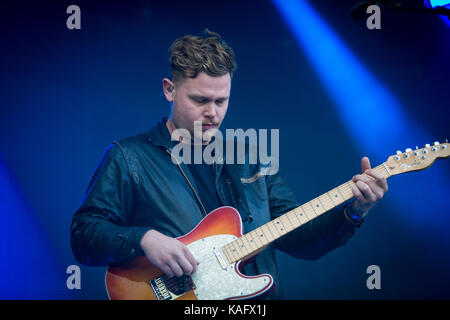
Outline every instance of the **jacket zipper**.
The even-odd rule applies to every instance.
[[[188,183],[195,195],[197,199],[200,204],[205,216],[207,216],[208,213],[207,213],[205,208],[198,195],[195,189],[191,183],[189,179],[180,165],[178,161],[175,156],[172,155],[170,151],[166,149],[166,152],[174,159],[175,159],[177,165],[179,169]]]

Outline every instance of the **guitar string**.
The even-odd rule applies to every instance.
[[[255,242],[256,250],[253,249],[250,244],[248,245],[244,244],[239,248],[244,248],[250,253],[246,254],[242,249],[238,249],[246,255],[243,256],[235,250],[236,254],[231,253],[233,262],[230,263],[232,264],[235,262],[239,261],[247,255],[249,255],[269,244],[277,239],[305,224],[314,219],[320,215],[336,207],[342,203],[342,202],[337,205],[335,205],[331,197],[329,201],[326,196],[325,199],[320,199],[320,197],[324,197],[326,193],[284,214],[277,218],[280,218],[289,214],[296,214],[294,211],[301,207],[305,211],[307,211],[308,217],[312,215],[312,218],[308,218],[308,220],[296,226],[292,225],[288,217],[288,220],[293,228],[282,235],[276,227],[274,230],[277,230],[279,237],[272,234],[273,240],[271,240],[267,243],[260,245]],[[308,204],[316,200],[326,202],[327,205],[331,205],[331,208],[318,214],[315,213],[314,209],[304,208],[303,207]],[[352,186],[355,183],[351,180],[346,182],[335,188],[330,190],[338,189],[344,194],[340,196],[345,199],[344,195],[351,194],[349,199],[344,200],[344,202],[350,200],[353,196]],[[207,255],[200,257],[195,258],[205,263],[218,258],[213,254],[205,254]],[[384,165],[380,165],[372,169],[382,174],[385,178],[390,177],[385,175],[386,169],[382,166]],[[167,284],[165,280],[166,285],[173,285],[177,281],[178,277],[173,277],[169,279]],[[231,247],[234,242],[240,239],[242,240],[242,237],[234,240],[223,246],[222,248]],[[266,225],[266,224],[251,231],[252,232],[257,230]],[[228,255],[224,253],[228,261]],[[242,236],[247,236],[250,232]],[[237,261],[235,257],[233,257],[237,255]],[[272,219],[269,223],[274,221]],[[270,229],[268,230],[272,233]]]
[[[329,200],[325,195],[330,192],[328,192],[310,201],[295,209],[288,212],[277,218],[281,218],[282,216],[286,216],[288,221],[293,228],[290,230],[281,234],[279,230],[275,226],[273,229],[277,231],[279,236],[272,236],[273,239],[266,243],[262,243],[262,245],[258,245],[255,241],[257,249],[253,250],[250,245],[250,254],[258,250],[266,245],[270,243],[289,232],[297,228],[324,213],[338,206],[344,202],[349,200],[354,197],[352,187],[355,184],[351,179],[343,184],[331,190],[337,189],[342,193],[341,196],[345,201],[340,201],[337,205],[333,202],[331,196]],[[287,215],[295,216],[299,213],[293,212],[299,208],[303,209],[306,213],[308,217],[307,221],[300,224],[292,225],[291,221]],[[309,204],[313,201],[325,202],[326,205],[330,206],[330,208],[318,214],[315,211],[315,209],[306,207],[304,206]],[[387,178],[391,175],[382,164],[372,169],[375,171],[382,174],[383,178]],[[252,232],[259,229],[263,233],[262,227],[266,226],[272,234],[272,232],[268,224],[274,221],[272,220],[264,225],[242,236],[245,236]],[[236,261],[246,256],[243,256],[237,252],[237,259],[234,257],[231,258]],[[239,238],[225,245],[232,248],[232,243],[234,243],[240,239],[242,238]],[[248,247],[244,244],[247,250],[248,252]],[[297,220],[301,221],[297,217]]]

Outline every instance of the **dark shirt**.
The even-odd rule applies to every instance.
[[[194,179],[197,189],[198,194],[205,208],[206,212],[210,213],[211,211],[224,205],[220,199],[216,189],[215,174],[214,168],[213,164],[206,164],[203,160],[200,164],[196,164],[192,163],[188,164],[189,169]],[[203,151],[206,146],[202,146],[202,151]]]

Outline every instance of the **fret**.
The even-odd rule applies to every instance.
[[[321,215],[325,210],[322,205],[319,199],[317,198],[310,201],[311,206],[313,209],[316,215],[317,216]]]
[[[296,225],[297,223],[299,227],[300,226],[303,224],[301,220],[300,219],[298,209],[297,207],[296,209],[294,209],[291,211],[295,217],[296,222],[297,220]]]
[[[273,221],[269,221],[271,222],[267,223],[268,227],[275,239],[279,239],[277,238],[281,237],[281,235],[276,227],[274,226]]]
[[[261,242],[262,246],[265,246],[269,241],[264,233],[261,229],[262,228],[257,228],[259,229],[255,229],[254,231],[256,234],[258,238]]]
[[[262,226],[261,225],[260,230],[261,228],[268,240],[269,238],[270,242],[274,241],[276,239],[273,235],[269,228],[268,224],[266,224]]]
[[[280,216],[280,220],[284,227],[284,229],[288,232],[292,231],[294,228],[291,223],[287,216],[287,214],[283,214],[285,215]]]
[[[254,245],[255,245],[256,249],[257,250],[262,247],[261,242],[258,238],[259,237],[255,234],[255,230],[253,230],[248,233],[250,236]]]
[[[254,243],[256,248],[257,248],[257,250],[261,248],[262,246],[263,248],[263,245],[257,235],[254,229],[252,232],[251,230],[251,235],[253,242]]]
[[[239,238],[234,241],[233,241],[238,251],[240,256],[241,256],[241,258],[245,256],[246,254],[243,249],[244,249],[242,245],[242,240],[239,239],[241,238]]]
[[[346,200],[347,200],[353,197],[353,194],[351,186],[354,185],[355,185],[353,181],[349,181],[346,183],[345,184],[347,188],[346,194],[345,197],[346,195]]]
[[[286,233],[285,227],[283,225],[282,220],[281,222],[280,218],[278,218],[273,220],[274,225],[277,229],[281,237],[282,236]]]
[[[312,202],[311,201],[309,202],[308,203],[312,209],[313,211],[313,218],[317,217],[318,215],[314,207]]]
[[[236,241],[234,241],[230,243],[231,247],[231,250],[237,258],[238,261],[242,256],[243,256],[241,252],[240,251],[238,246],[236,246]]]
[[[240,238],[239,238],[235,241],[237,245],[243,254],[244,256],[248,255],[249,252],[246,245],[245,244],[241,236]]]
[[[225,255],[227,259],[230,263],[232,262],[233,258],[229,252],[228,245],[226,245],[222,247],[222,250]]]
[[[237,254],[235,249],[233,249],[233,242],[230,243],[225,246],[229,253],[231,258],[232,258],[231,260],[235,261],[239,260],[237,258]]]
[[[250,238],[249,240],[248,234],[246,234],[241,237],[242,238],[246,241],[247,244],[245,245],[248,246],[249,250],[248,249],[249,253],[255,250],[256,248],[256,244],[255,246],[251,240],[250,242]]]
[[[303,224],[307,223],[309,220],[305,213],[303,208],[301,207],[303,206],[301,206],[296,209],[296,210],[300,211],[297,216],[299,217],[299,219],[302,223]]]
[[[340,186],[339,186],[336,188],[341,196],[344,202],[348,200],[346,199],[348,198],[344,197],[344,195],[341,190],[340,187],[344,186],[342,185]]]
[[[330,209],[334,208],[332,201],[330,205],[330,203],[328,199],[327,199],[325,195],[322,195],[318,197],[318,198],[322,205],[325,210],[325,211],[329,211]]]
[[[302,224],[300,223],[299,223],[298,219],[295,213],[295,210],[292,210],[286,214],[287,219],[289,220],[290,224],[293,228],[294,229],[300,226]]]
[[[337,205],[335,201],[332,196],[331,196],[329,192],[325,193],[327,194],[330,200],[334,207],[338,206]]]

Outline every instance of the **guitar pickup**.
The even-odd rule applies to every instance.
[[[214,254],[220,265],[222,269],[226,270],[229,264],[226,262],[221,253],[219,249],[215,248],[213,250]]]

